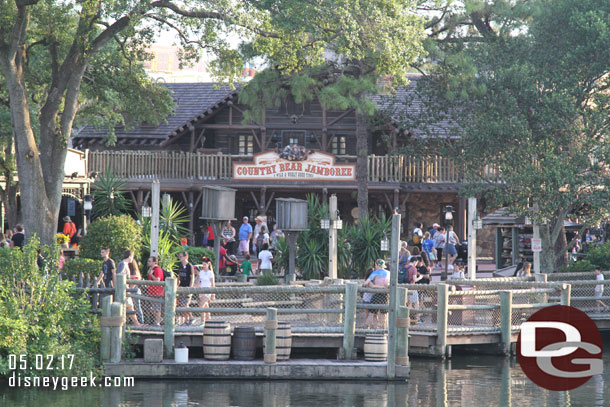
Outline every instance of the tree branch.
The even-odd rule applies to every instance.
[[[278,34],[262,30],[258,28],[237,23],[233,17],[222,13],[199,10],[186,10],[181,8],[177,5],[167,0],[159,0],[151,3],[151,7],[162,8],[166,8],[184,17],[195,18],[212,19],[226,22],[228,24],[234,24],[247,29],[261,36],[269,38],[279,38]]]

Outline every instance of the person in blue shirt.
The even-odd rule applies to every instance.
[[[244,255],[249,254],[249,243],[252,238],[253,230],[251,226],[248,221],[249,220],[247,216],[244,216],[242,220],[243,222],[239,229],[238,237],[239,241],[239,251]]]
[[[368,277],[364,284],[365,287],[374,288],[380,288],[389,289],[390,272],[384,267],[386,267],[385,261],[379,258],[375,263],[375,270]],[[386,315],[382,315],[381,322],[378,313],[387,314],[387,310],[370,310],[373,314],[372,324],[374,329],[385,328],[386,324]],[[371,303],[374,304],[388,304],[388,294],[382,293],[374,293]]]

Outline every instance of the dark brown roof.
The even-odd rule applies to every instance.
[[[166,83],[162,84],[169,89],[176,104],[174,113],[158,126],[144,125],[137,126],[130,130],[126,130],[122,127],[114,128],[119,144],[126,142],[130,144],[159,144],[169,136],[185,128],[190,122],[209,114],[216,110],[219,106],[236,95],[229,87],[215,83]],[[73,138],[73,145],[78,145],[85,139],[103,139],[107,133],[107,129],[95,129],[92,125],[87,125],[78,132]]]
[[[403,128],[407,130],[416,137],[456,137],[454,128],[457,127],[455,123],[445,117],[433,118],[429,116],[429,110],[426,106],[426,97],[418,87],[423,81],[422,76],[418,74],[413,74],[409,76],[409,85],[399,87],[389,94],[383,94],[375,95],[372,99],[381,113],[392,119],[394,125],[399,128]]]

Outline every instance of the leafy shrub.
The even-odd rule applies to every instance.
[[[590,260],[585,259],[584,260],[578,261],[571,264],[567,267],[564,268],[560,271],[565,272],[590,272],[594,271],[595,267],[596,266],[589,261]]]
[[[157,257],[159,266],[165,270],[169,271],[174,269],[178,260],[177,255],[180,249],[180,246],[176,244],[168,233],[161,231],[160,230],[158,244],[158,253]],[[144,234],[142,239],[143,245],[143,251],[142,264],[146,264],[146,261],[151,251],[150,234]]]
[[[212,262],[213,265],[216,257],[213,250],[207,247],[195,247],[190,246],[186,247],[180,247],[180,251],[185,250],[189,255],[189,261],[194,264],[200,264],[203,257],[208,257]]]
[[[139,258],[142,250],[142,241],[141,226],[137,224],[135,220],[128,215],[116,216],[111,215],[94,221],[89,227],[86,235],[81,239],[80,256],[85,258],[96,259],[100,259],[100,249],[104,247],[110,248],[110,255],[116,262],[120,261],[124,250],[128,249],[133,250],[136,258]]]
[[[256,280],[258,286],[278,285],[279,283],[276,277],[273,273],[269,271],[265,271],[262,275],[258,275]]]
[[[23,250],[0,249],[0,375],[9,375],[8,354],[26,355],[28,366],[36,366],[35,355],[55,355],[54,360],[58,361],[62,355],[75,355],[71,369],[66,368],[62,371],[59,363],[54,365],[59,369],[50,371],[33,369],[19,374],[36,375],[79,376],[88,375],[91,370],[96,375],[95,360],[97,360],[100,329],[96,316],[90,313],[90,305],[83,294],[76,294],[73,290],[73,283],[49,277],[52,271],[57,269],[54,262],[58,252],[57,246],[44,246],[39,249],[47,265],[48,275],[38,270],[37,261],[39,241],[33,236]]]
[[[585,260],[589,261],[592,265],[601,267],[602,269],[606,270],[610,269],[610,242],[607,242],[590,250],[587,254]]]
[[[97,260],[85,258],[73,258],[65,260],[64,266],[62,270],[62,274],[65,278],[72,279],[81,275],[81,272],[84,277],[88,275],[94,278],[100,274],[102,266],[102,260]]]

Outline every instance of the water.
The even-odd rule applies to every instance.
[[[515,361],[493,356],[455,356],[452,360],[444,362],[432,359],[412,359],[411,379],[405,383],[368,382],[256,381],[208,381],[194,380],[172,381],[151,381],[137,380],[134,388],[90,389],[74,389],[67,391],[58,391],[23,389],[0,387],[0,406],[23,407],[47,407],[140,406],[144,407],[241,406],[283,407],[288,406],[342,407],[463,406],[599,406],[610,405],[610,393],[606,385],[610,382],[610,347],[604,355],[605,374],[594,377],[581,387],[568,392],[551,392],[539,388],[528,379]]]

